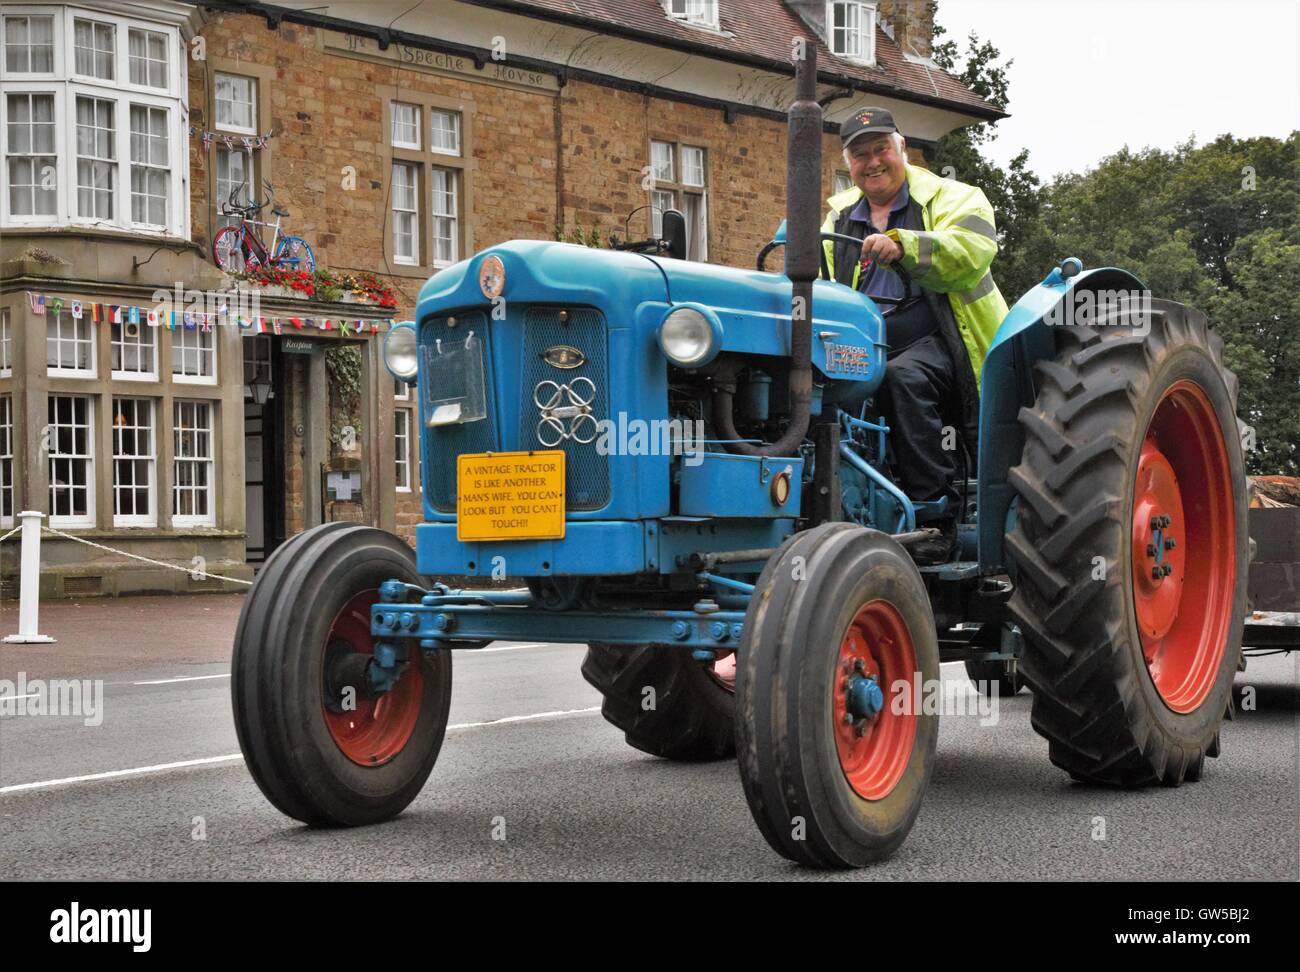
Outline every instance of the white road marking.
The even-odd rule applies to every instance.
[[[0,701],[14,701],[31,698],[36,698],[40,693],[30,693],[32,694],[18,695],[12,695],[0,694]]]
[[[232,677],[230,673],[197,676],[179,677],[166,679],[139,681],[131,683],[133,685],[157,685],[200,680],[206,680]]]
[[[38,789],[42,789],[84,782],[90,782],[165,771],[193,766],[213,764],[243,759],[241,752],[229,755],[205,758],[84,775],[52,780],[34,782],[0,787],[0,794]]]
[[[0,787],[0,795],[10,793],[50,788],[86,782],[93,782],[214,764],[243,760],[242,752],[220,756],[210,757],[90,774],[58,779],[33,782]],[[590,714],[599,711],[600,706],[581,709],[553,711],[508,717],[480,722],[450,725],[447,730],[461,730],[535,720]]]
[[[448,726],[448,731],[457,730],[521,722],[547,718],[555,718],[573,715],[582,715],[600,712],[600,705],[588,708],[569,710],[561,710],[518,716],[504,717],[499,719],[486,721],[453,725]]]

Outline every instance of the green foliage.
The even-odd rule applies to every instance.
[[[600,227],[594,224],[589,228],[584,228],[579,220],[573,228],[566,231],[562,225],[556,224],[554,232],[556,241],[569,243],[594,248],[608,248],[612,245],[610,240],[602,237]]]
[[[361,371],[362,359],[360,348],[354,342],[345,342],[326,348],[324,355],[331,396],[330,442],[339,448],[343,441],[342,428],[352,426],[359,438],[361,431],[360,417],[362,397]]]

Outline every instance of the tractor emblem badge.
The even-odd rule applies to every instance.
[[[541,356],[550,365],[559,369],[573,369],[579,367],[585,363],[585,355],[578,349],[571,346],[561,345],[556,345],[545,350]]]
[[[536,427],[536,437],[543,446],[552,448],[566,441],[589,444],[597,437],[598,425],[592,414],[592,405],[596,396],[596,387],[589,377],[577,377],[569,384],[560,384],[550,380],[543,380],[535,387],[533,399],[540,412],[540,418]]]

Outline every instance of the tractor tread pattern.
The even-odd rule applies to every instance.
[[[1019,670],[1033,692],[1031,724],[1048,742],[1050,760],[1076,780],[1127,787],[1160,783],[1171,785],[1201,778],[1204,756],[1218,756],[1218,735],[1192,750],[1157,729],[1142,716],[1136,672],[1116,660],[1128,635],[1123,597],[1124,499],[1104,489],[1124,481],[1126,453],[1135,446],[1124,435],[1135,426],[1138,405],[1150,385],[1155,365],[1177,347],[1196,343],[1223,369],[1222,341],[1209,330],[1204,314],[1170,301],[1152,300],[1150,334],[1136,335],[1101,316],[1094,326],[1057,328],[1058,358],[1036,365],[1038,400],[1019,414],[1026,441],[1021,461],[1008,475],[1021,503],[1016,524],[1005,540],[1008,556],[1018,580],[1007,610],[1026,635],[1027,646]],[[1094,580],[1095,553],[1105,554],[1103,578]],[[1235,408],[1237,381],[1224,369],[1228,391]]]

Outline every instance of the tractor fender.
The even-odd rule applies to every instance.
[[[1056,341],[1051,329],[1054,322],[1071,320],[1064,310],[1068,299],[1073,307],[1083,291],[1133,291],[1149,294],[1149,289],[1138,277],[1122,269],[1110,267],[1081,271],[1082,262],[1070,257],[1012,306],[995,334],[983,365],[979,428],[978,483],[977,495],[979,560],[982,572],[999,572],[1005,565],[1003,546],[1005,533],[1013,524],[1007,519],[1015,493],[1008,480],[1010,470],[1020,462],[1025,438],[1017,417],[1021,408],[1032,405],[1036,397],[1033,375],[1034,364],[1056,355]]]

